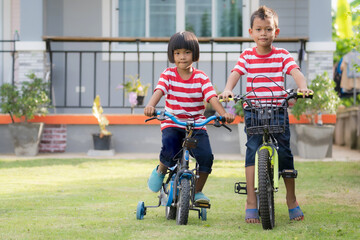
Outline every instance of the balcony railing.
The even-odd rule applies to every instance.
[[[100,95],[103,108],[108,108],[107,113],[113,113],[128,112],[131,107],[123,88],[118,90],[117,86],[125,83],[128,79],[128,75],[139,75],[143,83],[150,83],[151,87],[145,101],[149,99],[161,73],[165,68],[171,65],[167,60],[167,43],[170,38],[130,38],[78,37],[60,37],[44,36],[43,39],[46,43],[49,61],[51,66],[50,74],[53,104],[57,112],[72,113],[88,112],[96,95]],[[228,75],[235,64],[241,51],[250,44],[253,40],[249,38],[234,37],[226,38],[199,38],[200,48],[200,61],[195,63],[194,67],[203,70],[209,77],[216,88],[220,91],[224,88]],[[277,46],[285,46],[289,51],[297,56],[303,56],[304,48],[307,38],[279,38],[275,41]],[[242,94],[245,90],[245,84],[241,80],[234,92]],[[297,58],[299,66],[303,65],[303,59]],[[164,103],[163,98],[158,107],[162,107]]]

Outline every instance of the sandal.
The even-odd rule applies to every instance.
[[[159,192],[162,186],[162,185],[165,175],[157,172],[158,166],[152,171],[152,172],[148,180],[148,185],[149,189],[153,192]]]
[[[205,196],[202,192],[199,192],[195,194],[194,198],[194,202],[196,203],[209,204],[210,200],[209,198]]]
[[[259,214],[258,209],[246,209],[245,220],[250,219],[256,219],[260,221],[259,216]]]
[[[301,222],[304,218],[304,215],[300,207],[298,206],[296,207],[288,210],[289,212],[289,216],[290,220],[294,220],[296,218],[301,217],[300,221],[301,219]]]

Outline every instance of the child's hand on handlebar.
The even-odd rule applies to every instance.
[[[224,102],[229,102],[229,98],[233,98],[234,96],[233,92],[232,91],[224,90],[224,92],[218,95],[218,99],[223,99]]]
[[[233,114],[229,113],[225,113],[223,116],[226,120],[227,123],[230,123],[234,121],[235,117]]]
[[[305,98],[306,96],[310,96],[308,95],[313,93],[313,90],[306,88],[300,88],[296,91],[299,93],[303,93],[303,98]]]
[[[145,107],[144,110],[144,115],[148,116],[149,117],[155,116],[154,115],[155,107],[153,106],[149,106],[149,105]]]

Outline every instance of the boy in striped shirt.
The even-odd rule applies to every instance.
[[[235,116],[229,113],[227,113],[219,101],[216,93],[209,79],[203,72],[195,68],[191,65],[199,59],[199,45],[196,36],[190,32],[178,32],[171,37],[168,46],[168,58],[171,63],[175,63],[176,67],[169,67],[161,74],[157,85],[152,96],[144,110],[144,115],[152,117],[156,106],[162,97],[166,94],[165,105],[165,110],[174,115],[181,121],[191,121],[200,122],[207,118],[203,115],[205,109],[204,100],[210,103],[214,109],[230,123],[234,120]],[[168,168],[174,166],[176,162],[174,159],[181,150],[183,138],[185,137],[185,127],[176,124],[169,119],[161,122],[162,140],[162,148],[160,154],[160,163],[152,172],[148,181],[148,186],[153,192],[157,192],[161,189],[162,183]],[[213,156],[208,136],[205,127],[196,131],[195,137],[198,141],[197,148],[192,149],[192,153],[199,165],[199,177],[196,182],[194,199],[196,203],[209,203],[209,198],[204,195],[202,191],[208,176],[212,172]]]
[[[234,95],[232,91],[239,80],[241,75],[247,74],[247,80],[246,91],[250,93],[253,89],[257,97],[270,97],[272,93],[276,97],[282,97],[286,96],[284,89],[284,79],[283,74],[288,74],[293,77],[298,87],[298,91],[307,95],[312,91],[308,89],[305,77],[300,71],[298,66],[287,50],[275,47],[271,44],[278,35],[280,31],[278,27],[278,17],[275,11],[265,6],[261,6],[258,10],[253,13],[251,17],[251,28],[248,30],[250,35],[256,43],[256,47],[246,49],[242,52],[236,65],[229,76],[223,93],[219,95],[226,101]],[[257,148],[262,144],[262,135],[248,135],[245,168],[247,187],[247,195],[245,221],[248,223],[260,223],[257,207],[257,201],[254,189],[255,156]],[[279,144],[279,170],[286,169],[294,169],[293,158],[290,147],[290,133],[288,123],[284,134],[274,134]],[[286,198],[289,211],[290,220],[301,220],[305,217],[296,200],[295,189],[295,182],[293,178],[284,178],[287,193]],[[245,110],[245,118],[251,113]],[[256,81],[252,81],[256,75]],[[272,82],[268,78],[273,80]]]

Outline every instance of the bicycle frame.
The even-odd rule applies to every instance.
[[[182,156],[179,162],[180,166],[178,166],[180,171],[177,171],[174,181],[173,186],[178,186],[182,179],[184,177],[188,179],[193,183],[195,183],[195,180],[196,174],[193,173],[193,171],[189,170],[190,152],[188,146],[186,146],[186,139],[191,139],[192,134],[193,132],[193,128],[192,130],[191,126],[187,126],[186,129],[186,136],[184,142],[183,141]],[[191,202],[193,206],[193,198],[195,191],[195,190],[192,186],[191,190],[192,194],[191,195]],[[176,200],[177,194],[173,194],[173,202],[177,201]],[[193,184],[190,185],[193,186]]]

